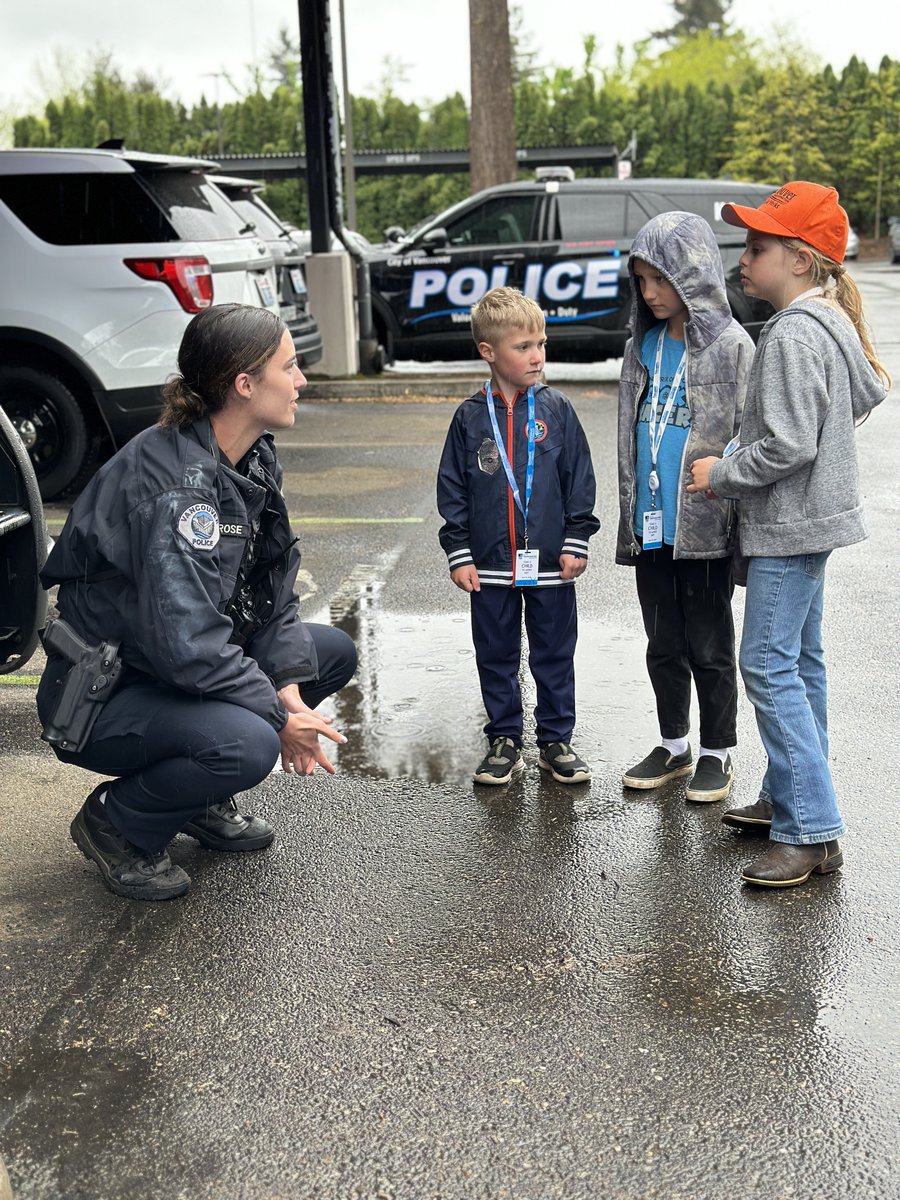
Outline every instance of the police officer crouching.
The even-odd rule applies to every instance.
[[[334,774],[318,736],[345,741],[314,708],[348,681],[357,667],[354,644],[340,629],[301,622],[294,586],[300,558],[281,491],[282,472],[271,432],[294,425],[298,389],[305,385],[290,336],[281,320],[265,308],[229,304],[211,307],[194,317],[185,331],[178,355],[179,374],[166,386],[160,423],[135,437],[101,468],[74,505],[41,575],[45,588],[57,584],[60,620],[51,622],[43,638],[49,656],[36,698],[44,734],[61,760],[113,778],[93,788],[71,825],[72,838],[115,894],[139,900],[166,900],[187,892],[191,879],[169,856],[165,846],[182,831],[210,850],[250,851],[271,845],[275,833],[264,820],[239,811],[233,795],[253,787],[268,775],[280,754],[285,771],[311,775],[317,764]]]

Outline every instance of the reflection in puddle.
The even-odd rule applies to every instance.
[[[331,603],[330,620],[353,638],[359,654],[358,674],[333,702],[334,725],[347,735],[349,743],[338,751],[341,769],[387,777],[406,776],[431,782],[458,781],[468,777],[486,746],[482,731],[485,718],[479,689],[467,611],[414,613],[388,611],[381,603],[383,585],[369,566],[354,573]],[[596,768],[607,762],[617,771],[647,753],[657,735],[654,700],[644,665],[645,640],[611,625],[581,619],[576,664],[578,726],[573,739],[580,753]],[[535,758],[534,736],[530,716],[535,704],[534,686],[523,657],[521,680],[526,717],[525,758]]]

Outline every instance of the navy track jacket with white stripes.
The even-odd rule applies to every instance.
[[[451,570],[474,563],[482,585],[513,586],[514,551],[525,547],[525,521],[515,501],[497,448],[487,406],[484,388],[457,408],[444,445],[437,481],[437,506],[445,522],[438,534]],[[539,551],[539,586],[561,586],[559,558],[562,552],[587,558],[589,538],[601,527],[593,512],[596,488],[589,446],[578,416],[565,396],[547,385],[535,387],[535,416],[537,432],[533,486],[528,512],[528,548]],[[494,395],[497,423],[524,505],[525,501],[528,409],[526,392],[519,392],[511,406],[499,393]]]

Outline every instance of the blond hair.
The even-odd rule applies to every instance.
[[[822,287],[827,295],[833,295],[834,300],[852,322],[858,334],[866,359],[887,385],[892,386],[891,374],[876,356],[869,327],[864,315],[861,295],[855,281],[848,275],[844,266],[831,259],[821,251],[801,239],[793,238],[782,238],[783,244],[792,251],[806,250],[812,261],[809,275],[812,286]],[[829,282],[834,279],[833,287]]]
[[[543,331],[545,324],[544,312],[535,301],[517,289],[510,287],[499,287],[490,290],[472,309],[471,318],[472,332],[476,345],[485,342],[493,346],[511,329],[527,331]]]

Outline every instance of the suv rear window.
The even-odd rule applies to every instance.
[[[244,222],[218,189],[209,184],[200,173],[164,171],[141,172],[135,177],[161,207],[181,239],[188,241],[214,241],[238,237]]]
[[[0,176],[0,197],[20,220],[39,238],[53,245],[86,245],[177,241],[178,235],[158,206],[138,185],[133,175],[88,174],[38,175]]]
[[[257,234],[268,241],[282,238],[287,241],[283,228],[274,221],[265,210],[248,197],[235,194],[228,196],[231,204],[246,221],[254,226]]]

